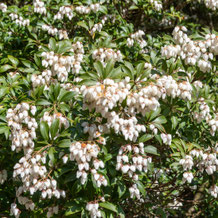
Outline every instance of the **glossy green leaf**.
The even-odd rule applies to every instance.
[[[40,124],[40,130],[41,134],[45,140],[48,140],[49,138],[49,128],[47,122],[42,121]]]
[[[51,138],[53,139],[56,135],[58,131],[59,127],[59,119],[54,119],[52,123],[50,128]]]

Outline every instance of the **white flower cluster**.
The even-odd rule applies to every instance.
[[[128,145],[130,144],[121,147],[119,150],[119,152],[117,158],[116,170],[121,170],[124,174],[128,173],[128,176],[134,180],[136,181],[138,180],[138,176],[137,171],[142,172],[147,172],[148,170],[148,164],[152,162],[152,158],[145,155],[144,149],[144,145],[143,143],[139,143],[139,145]]]
[[[161,133],[161,138],[164,144],[169,145],[171,145],[172,138],[171,134],[169,134]]]
[[[9,72],[9,74],[12,79],[21,74],[19,74],[19,73],[15,71],[16,72]]]
[[[98,3],[94,3],[96,4],[92,4],[89,6],[83,6],[83,5],[75,7],[75,11],[80,14],[89,14],[90,12],[94,12],[94,13],[98,12],[100,8],[100,4]]]
[[[139,43],[140,48],[142,49],[147,46],[147,42],[142,38],[143,36],[144,35],[145,35],[144,31],[140,30],[138,30],[138,31],[130,35],[130,38],[127,38],[127,45],[128,47],[132,47],[134,45],[134,41],[137,41],[135,42]]]
[[[181,50],[181,49],[180,45],[175,45],[177,46],[171,45],[165,45],[161,50],[162,56],[164,56],[168,59],[172,57],[177,57],[179,54]]]
[[[34,11],[35,13],[44,14],[45,15],[46,14],[46,10],[44,2],[43,2],[39,0],[34,0],[33,7],[34,5]]]
[[[80,90],[77,86],[70,83],[63,83],[59,85],[66,90],[75,92],[76,94],[80,94]]]
[[[95,60],[99,61],[105,66],[107,61],[111,60],[112,58],[115,61],[121,61],[122,59],[122,55],[119,49],[117,52],[110,48],[100,48],[95,50],[94,50],[92,54],[92,58]]]
[[[106,139],[100,135],[102,134],[100,133],[105,132],[103,133],[107,132],[108,129],[107,128],[105,125],[101,125],[97,126],[96,124],[91,124],[91,125],[87,122],[83,122],[82,125],[82,127],[84,127],[83,131],[84,133],[88,133],[89,135],[89,140],[94,140],[92,139],[98,138],[97,142],[101,144],[106,144]]]
[[[33,211],[35,207],[35,206],[34,202],[26,197],[24,197],[20,196],[19,198],[18,196],[18,200],[19,204],[24,205],[26,209],[26,210],[30,210]]]
[[[157,135],[158,133],[158,129],[154,126],[156,125],[150,124],[149,126],[150,130],[155,134],[153,135]]]
[[[157,78],[156,84],[152,84],[145,87],[142,87],[139,91],[129,94],[127,98],[128,112],[134,114],[135,112],[136,111],[144,116],[146,112],[148,112],[152,110],[156,110],[160,105],[158,101],[160,98],[165,99],[166,95],[174,98],[177,97],[190,100],[191,99],[191,95],[192,89],[191,84],[187,81],[185,81],[178,83],[170,76],[164,76],[158,79]]]
[[[59,39],[60,40],[64,39],[68,39],[68,35],[66,30],[62,30],[62,29],[59,30],[56,28],[55,27],[44,24],[43,26],[42,24],[42,30],[49,32],[47,33],[53,36],[58,35]]]
[[[1,172],[0,170],[0,184],[3,184],[7,179],[7,171],[6,170],[2,170]]]
[[[207,34],[205,38],[206,38],[206,42],[210,47],[210,51],[213,52],[214,55],[218,55],[218,36],[217,36],[214,34]]]
[[[96,13],[100,8],[100,4],[98,3],[94,4],[89,5],[91,6],[82,6],[84,5],[76,6],[74,9],[74,7],[70,5],[62,6],[60,7],[58,13],[54,16],[54,20],[62,20],[64,17],[65,15],[69,20],[73,20],[72,19],[74,15],[73,12],[75,11],[76,13],[83,14],[90,14],[88,13],[92,12]]]
[[[154,7],[156,11],[161,11],[163,6],[162,7],[162,2],[161,1],[153,0],[149,0],[150,2]]]
[[[188,155],[186,155],[184,159],[181,159],[179,163],[182,165],[184,170],[188,170],[187,169],[191,170],[194,164],[192,156]],[[193,153],[195,152],[191,153],[189,154],[195,154]],[[195,151],[194,149],[193,151]]]
[[[34,139],[36,139],[36,130],[38,126],[36,120],[29,115],[29,110],[32,115],[35,115],[36,111],[37,110],[35,106],[31,106],[27,103],[20,103],[22,104],[17,104],[17,106],[13,109],[8,109],[6,117],[8,124],[11,128],[11,133],[10,138],[12,139],[12,143],[11,147],[12,151],[16,150],[16,152],[20,152],[23,147],[24,153],[25,154],[31,154],[34,150]]]
[[[83,61],[83,57],[84,51],[83,44],[81,42],[77,41],[76,43],[72,44],[72,48],[71,51],[74,52],[74,59],[76,60],[74,60],[72,68],[73,72],[76,72],[74,73],[78,74],[81,68],[81,62]]]
[[[206,7],[215,11],[216,10],[218,9],[218,1],[216,0],[204,0],[205,4]]]
[[[54,16],[54,20],[62,20],[64,17],[65,15],[70,21],[73,17],[73,13],[72,6],[68,5],[69,6],[61,6],[59,9],[58,13]]]
[[[41,75],[33,74],[31,78],[33,88],[44,85],[46,90],[48,89],[50,84],[55,84],[59,81],[63,82],[67,80],[68,76],[68,74],[71,70],[71,68],[73,72],[78,73],[81,68],[81,63],[83,59],[83,55],[84,51],[83,46],[81,42],[77,42],[73,44],[72,45],[72,49],[69,51],[74,52],[74,56],[64,56],[56,54],[53,51],[49,52],[42,52],[42,57],[46,58],[42,61],[42,65],[46,67],[50,66],[50,70],[48,69],[44,70]],[[78,90],[76,91],[79,92],[78,88],[74,87],[74,90]],[[57,75],[58,80],[54,78]]]
[[[197,80],[192,84],[196,87],[195,88],[199,89],[197,88],[203,88],[203,85],[201,81]]]
[[[139,189],[138,189],[136,184],[133,184],[129,189],[130,194],[130,198],[132,198],[137,197],[135,198],[140,199],[141,198]]]
[[[198,123],[202,122],[202,120],[210,121],[209,120],[211,119],[210,110],[209,106],[207,104],[204,99],[205,98],[201,98],[198,100],[199,108],[200,112],[194,112],[193,116],[195,120],[196,118],[197,122]]]
[[[8,16],[10,16],[12,20],[13,21],[20,26],[29,26],[30,24],[30,20],[28,19],[24,19],[23,17],[16,15],[18,14],[12,13]]]
[[[208,153],[203,153],[201,161],[197,165],[202,172],[205,170],[208,175],[212,175],[213,173],[217,171],[218,167],[218,160],[216,156],[216,153],[206,154]]]
[[[147,68],[150,69],[152,68],[152,65],[151,64],[146,62],[144,66],[147,70]]]
[[[160,91],[156,85],[149,85],[145,87],[144,87],[139,90],[129,94],[127,98],[127,100],[128,112],[134,115],[135,112],[141,113],[144,116],[146,112],[153,110],[156,110],[160,105],[158,101],[158,100],[162,95],[161,91]]]
[[[53,76],[57,75],[58,80],[62,82],[66,81],[68,78],[68,74],[73,66],[75,60],[74,56],[64,56],[56,54],[52,51],[50,52],[44,52],[43,51],[42,56],[44,59],[42,62],[42,64],[45,68],[46,67],[50,66],[51,68],[52,74]]]
[[[111,114],[107,112],[115,107],[116,107],[119,102],[122,103],[125,99],[129,93],[131,86],[128,82],[124,80],[124,81],[117,83],[110,79],[104,79],[103,84],[97,83],[95,86],[87,87],[83,85],[81,88],[81,91],[84,97],[84,106],[83,104],[84,109],[88,108],[91,111],[94,107],[97,113],[98,112],[102,114],[102,116],[106,116]]]
[[[201,173],[202,172],[205,170],[208,175],[212,175],[217,170],[218,166],[218,160],[216,157],[216,153],[203,153],[203,151],[198,151],[200,150],[193,149],[190,153],[190,155],[186,155],[184,159],[181,159],[179,163],[182,165],[184,170],[190,170],[193,168],[194,164],[194,160],[193,158],[195,157],[197,161],[196,162],[196,167],[198,167]],[[184,180],[187,180],[190,184],[193,178],[193,174],[190,172],[186,172],[183,174]]]
[[[31,79],[33,87],[33,88],[37,88],[37,87],[45,85],[45,90],[48,90],[50,83],[51,85],[52,79],[52,72],[49,70],[44,70],[41,75],[33,74],[32,73]]]
[[[162,18],[160,24],[160,25],[164,27],[168,27],[172,25],[172,18],[168,17],[164,18]]]
[[[24,185],[19,188],[23,191],[21,192],[25,192],[29,191],[32,196],[35,192],[39,191],[41,192],[41,196],[43,199],[47,197],[47,198],[51,199],[52,195],[53,196],[59,199],[61,196],[64,197],[66,196],[65,191],[57,189],[57,182],[56,180],[51,178],[47,171],[46,167],[42,164],[46,164],[46,152],[42,153],[44,154],[36,153],[35,155],[31,156],[32,155],[27,155],[23,157],[19,160],[19,163],[16,163],[14,167],[13,177],[15,177],[19,176],[21,179],[23,184]]]
[[[100,168],[104,168],[104,164],[103,161],[97,159],[98,154],[100,149],[98,145],[93,142],[94,143],[79,142],[72,143],[70,147],[70,160],[72,161],[76,161],[78,165],[77,178],[81,178],[81,183],[84,185],[88,178],[88,171],[91,171],[92,175],[95,180],[98,187],[99,187],[103,184],[105,186],[107,186],[107,181],[104,176],[96,172]],[[92,170],[91,168],[90,164],[92,164],[94,168]]]
[[[216,113],[215,116],[215,118],[211,119],[208,123],[211,129],[210,132],[212,136],[214,136],[216,131],[218,130],[218,113]]]
[[[215,117],[216,118],[212,118],[212,116],[210,114],[210,109],[206,102],[205,102],[204,98],[199,98],[198,102],[199,106],[199,112],[195,112],[193,113],[193,117],[196,121],[197,119],[197,123],[201,123],[204,119],[207,122],[210,128],[210,132],[212,136],[214,136],[216,131],[217,131],[218,127],[218,115],[216,112]]]
[[[189,183],[191,183],[194,177],[192,173],[193,172],[184,172],[183,175],[183,182],[187,182],[186,181]]]
[[[21,195],[22,194],[24,189],[23,188],[21,185],[16,191],[16,196],[19,203],[20,204],[25,206],[26,210],[34,210],[35,206],[34,202],[30,199]]]
[[[31,78],[33,88],[35,88],[39,86],[45,85],[45,89],[49,89],[48,88],[50,84],[55,84],[59,81],[63,82],[67,80],[68,76],[68,74],[71,70],[71,68],[73,72],[78,73],[81,68],[81,63],[83,59],[83,55],[84,51],[83,46],[81,42],[77,42],[72,45],[72,47],[71,52],[75,52],[73,56],[64,56],[56,54],[53,51],[49,52],[44,52],[42,53],[42,57],[44,57],[44,60],[42,61],[42,65],[46,67],[50,66],[51,70],[47,69],[43,71],[41,75],[33,74]],[[56,76],[56,74],[58,79],[59,80],[55,79],[51,78]]]
[[[183,26],[181,27],[176,26],[173,32],[173,37],[177,45],[173,46],[174,45],[165,45],[162,49],[162,56],[166,56],[167,58],[180,56],[180,58],[184,60],[187,65],[197,65],[203,73],[204,72],[209,72],[212,68],[211,60],[213,60],[214,56],[214,55],[218,54],[218,40],[215,34],[208,34],[205,36],[205,40],[199,41],[195,41],[191,40],[185,32],[187,31],[186,27]]]
[[[48,208],[47,217],[48,218],[52,217],[54,214],[58,214],[59,210],[59,206],[53,206],[55,207],[50,207]]]
[[[173,209],[178,209],[176,210],[180,209],[181,206],[182,208],[183,204],[184,203],[177,201],[175,198],[173,202],[168,204],[168,206],[172,208]]]
[[[15,216],[15,218],[19,218],[21,211],[17,208],[17,204],[13,203],[12,202],[10,210],[10,214]]]
[[[130,38],[127,38],[127,45],[128,47],[132,47],[134,43],[134,39],[137,40],[137,39],[141,39],[143,35],[145,35],[144,31],[140,30],[136,32],[135,33],[130,35]]]
[[[0,9],[3,13],[7,11],[7,5],[3,3],[0,3]]]
[[[116,134],[117,134],[121,133],[125,138],[125,140],[129,140],[134,142],[136,141],[138,137],[140,132],[146,132],[146,130],[145,126],[137,123],[138,121],[135,116],[130,117],[127,119],[120,118],[118,114],[114,111],[112,112],[111,112],[109,117],[107,117],[108,119],[108,123],[107,127],[109,128],[113,128]]]
[[[209,192],[211,195],[212,196],[215,198],[217,198],[218,192],[218,186],[214,185],[210,187]]]
[[[51,125],[53,121],[53,120],[58,119],[59,121],[59,127],[63,126],[62,125],[66,128],[70,127],[69,126],[69,122],[65,116],[63,116],[63,114],[58,112],[53,114],[54,115],[50,115],[49,112],[46,111],[43,115],[43,116],[40,120],[40,122],[44,121],[48,123],[48,126],[52,126]]]
[[[91,218],[103,217],[101,215],[101,212],[99,210],[99,204],[96,202],[88,202],[86,206],[86,210],[89,211]]]
[[[99,23],[94,24],[94,25],[90,31],[90,33],[93,37],[94,35],[94,33],[97,32],[101,32],[101,31],[103,27],[103,26],[108,19],[108,17],[106,16],[104,16]]]
[[[107,118],[108,121],[107,126],[108,129],[113,128],[117,134],[121,132],[125,137],[127,141],[129,139],[136,141],[140,131],[145,131],[145,127],[142,125],[137,125],[137,120],[134,116],[127,119],[120,118],[118,114],[114,111],[110,112],[108,111],[114,108],[118,104],[123,102],[127,96],[131,87],[128,83],[129,80],[125,80],[121,82],[117,83],[109,79],[103,80],[103,84],[99,84],[93,87],[88,88],[84,86],[81,87],[81,91],[84,97],[84,106],[83,104],[84,109],[88,108],[91,111],[94,107],[97,112],[101,113],[103,117]]]
[[[131,85],[129,84],[129,80],[128,76],[125,80],[117,83],[110,79],[105,79],[102,84],[98,83],[94,86],[88,87],[82,86],[80,90],[84,97],[84,102],[83,107],[84,109],[88,108],[90,111],[94,109],[104,117],[108,120],[107,127],[109,128],[113,128],[117,134],[121,132],[124,135],[126,140],[130,139],[131,140],[136,141],[140,131],[141,132],[146,132],[145,126],[137,124],[136,113],[140,113],[144,116],[146,112],[157,109],[160,105],[158,101],[160,97],[164,99],[167,95],[173,97],[179,97],[190,100],[192,88],[189,82],[185,81],[178,83],[170,76],[164,76],[156,81],[156,84],[152,84],[137,91],[131,92]],[[109,111],[121,104],[127,97],[127,108],[125,108],[125,115],[129,114],[132,115],[128,119],[124,119],[120,117],[120,115],[113,111],[111,112]],[[167,143],[170,143],[171,139],[167,139]]]

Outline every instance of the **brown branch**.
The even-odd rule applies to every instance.
[[[193,217],[193,214],[195,210],[195,206],[199,204],[200,203],[203,196],[204,189],[208,186],[208,181],[207,181],[203,183],[198,190],[195,195],[193,201],[193,205],[191,206],[186,214],[187,217]]]

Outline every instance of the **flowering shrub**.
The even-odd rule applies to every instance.
[[[218,128],[217,95],[218,79],[216,58],[218,54],[217,12],[218,0],[175,1],[171,0],[135,0],[131,1],[89,0],[49,0],[19,1],[13,0],[0,2],[0,213],[1,217],[134,217],[216,217],[216,213],[218,189],[217,180],[218,158],[217,132]]]

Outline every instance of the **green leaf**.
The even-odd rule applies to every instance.
[[[94,67],[97,72],[101,78],[104,78],[104,68],[101,62],[99,61],[98,61],[94,63]]]
[[[150,134],[147,134],[143,135],[143,136],[139,138],[139,142],[145,142],[151,139],[152,137],[153,139],[153,135]]]
[[[86,30],[90,30],[89,29],[88,25],[84,22],[83,21],[79,21],[78,23],[77,21],[77,25],[82,27],[86,29]]]
[[[77,179],[76,176],[76,174],[74,173],[70,173],[66,178],[64,181],[64,184],[74,181]]]
[[[158,216],[158,217],[162,216],[160,217],[162,218],[166,218],[167,217],[163,209],[161,208],[157,208],[156,213],[157,214],[161,216]]]
[[[157,118],[152,122],[155,123],[159,124],[163,124],[167,123],[167,121],[165,117],[163,116],[161,116]]]
[[[32,62],[28,60],[22,60],[24,59],[21,60],[24,65],[25,66],[29,68],[33,67],[32,66]],[[19,69],[20,69],[20,68],[19,67]]]
[[[0,89],[0,98],[4,96],[8,93],[9,89],[8,87],[3,87],[1,88]]]
[[[71,91],[68,91],[62,95],[59,99],[59,102],[66,102],[72,100],[73,100],[73,98],[75,95],[75,93]]]
[[[54,87],[54,95],[55,99],[57,99],[60,92],[60,84],[56,84]]]
[[[50,105],[52,104],[48,101],[44,99],[41,99],[37,101],[36,104],[36,105],[40,105],[45,106]]]
[[[137,181],[136,183],[139,190],[144,197],[146,194],[145,188],[143,184],[141,183],[143,182]]]
[[[155,155],[159,155],[157,152],[157,148],[151,145],[149,145],[144,148],[144,149],[146,153],[154,154]]]
[[[132,72],[134,72],[134,68],[132,64],[130,62],[124,61],[125,66]]]
[[[121,66],[116,68],[115,68],[106,76],[109,78],[116,79],[120,77],[122,75]]]
[[[40,124],[40,130],[41,134],[45,140],[48,140],[49,138],[49,128],[47,122],[42,121]]]
[[[118,211],[117,212],[117,207],[113,204],[109,202],[103,202],[99,204],[100,206],[104,208],[117,213]]]
[[[125,66],[122,66],[122,68],[125,74],[126,73],[133,81],[135,72],[133,65],[129,62],[126,61],[124,62]]]
[[[131,5],[129,8],[129,10],[137,10],[139,8],[135,5]]]
[[[72,144],[70,140],[71,139],[63,139],[65,140],[61,140],[57,146],[62,148],[66,148],[70,147],[71,143]]]
[[[55,39],[54,38],[50,38],[49,41],[49,48],[51,48],[54,52],[56,50],[57,44],[56,46],[57,43]]]
[[[58,44],[58,51],[56,51],[60,54],[67,52],[72,48],[72,45],[70,41],[68,40],[63,40],[65,41],[60,41]]]
[[[4,132],[8,130],[8,127],[6,126],[0,126],[0,134],[6,133]]]
[[[154,123],[154,125],[157,129],[158,128],[159,131],[164,132],[165,132],[165,130],[163,126],[163,125],[156,123]]]
[[[48,153],[49,158],[54,164],[55,159],[54,158],[55,148],[54,147],[50,147]]]
[[[59,104],[59,108],[60,108],[62,112],[69,112],[70,110],[70,105],[67,104],[62,102],[63,103]]]
[[[54,119],[51,125],[50,130],[51,135],[52,139],[55,137],[58,131],[59,127],[59,119]]]
[[[156,140],[162,145],[162,140],[160,135],[155,135]]]
[[[10,65],[7,64],[0,67],[0,73],[6,72],[7,70],[12,69],[14,68]]]
[[[66,210],[65,215],[66,216],[72,215],[77,213],[81,211],[82,211],[82,206],[75,203],[75,204]]]
[[[174,116],[172,116],[171,119],[173,129],[175,129],[178,123],[178,121],[176,117]]]
[[[19,63],[18,59],[10,55],[8,55],[8,59],[9,59],[13,66],[17,67],[17,66]]]
[[[139,77],[142,73],[144,69],[144,63],[139,63],[136,68],[137,70],[137,76]]]
[[[120,205],[118,205],[118,212],[119,218],[125,218],[125,213]]]
[[[107,78],[107,77],[112,71],[114,67],[114,60],[112,59],[107,63],[105,71],[104,79]]]
[[[118,190],[119,198],[121,198],[124,194],[126,190],[126,186],[122,183],[119,183],[118,186]]]
[[[153,63],[156,63],[156,54],[152,49],[150,56]]]
[[[161,112],[161,108],[160,107],[158,108],[154,111],[152,111],[150,115],[149,120],[150,121],[157,117],[160,113]]]

